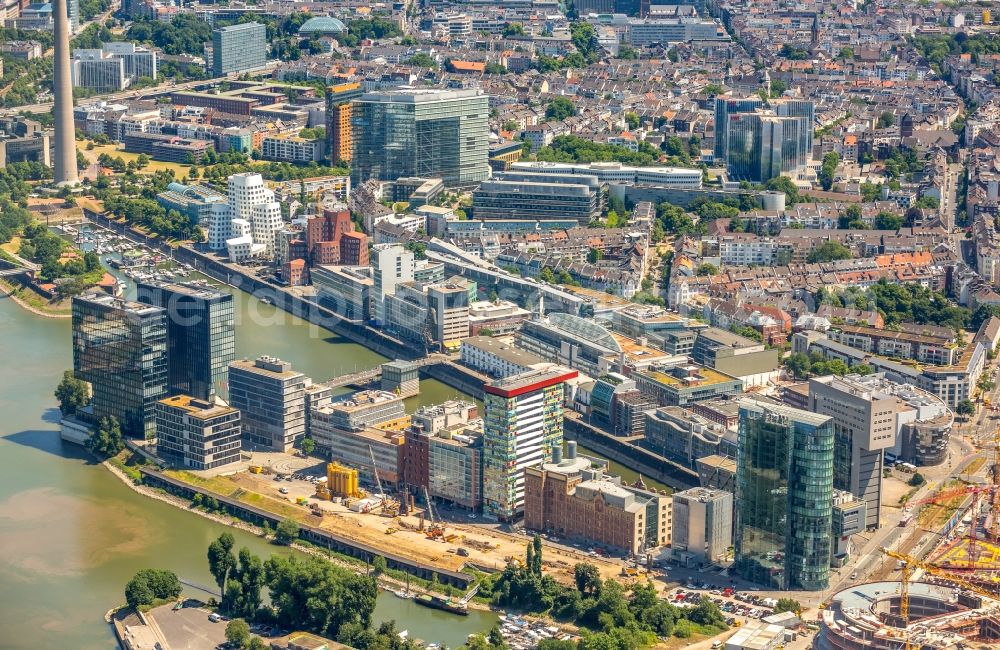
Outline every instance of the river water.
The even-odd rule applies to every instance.
[[[85,650],[114,648],[116,643],[102,616],[108,609],[123,602],[123,586],[138,569],[149,567],[171,569],[185,580],[211,585],[205,554],[209,542],[228,529],[238,544],[263,557],[283,551],[253,536],[137,494],[75,446],[58,439],[58,411],[52,393],[63,371],[72,366],[70,320],[34,316],[9,300],[0,298],[0,571],[0,650],[72,647]],[[343,373],[375,366],[384,358],[239,293],[237,303],[237,356],[275,355],[292,362],[293,367],[322,381]],[[411,636],[458,647],[470,633],[488,630],[497,618],[492,613],[472,611],[467,618],[427,609],[382,593],[375,612],[376,621],[395,619],[399,629],[408,629]],[[407,401],[409,409],[455,397],[457,392],[438,382],[425,381],[420,396]]]

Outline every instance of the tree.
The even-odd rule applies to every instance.
[[[595,596],[599,595],[601,590],[601,581],[599,569],[595,565],[588,563],[577,563],[574,568],[574,577],[576,586],[579,592],[584,595]]]
[[[848,259],[852,257],[851,250],[847,247],[835,241],[828,241],[809,253],[807,258],[807,262],[812,263],[817,263]]]
[[[433,69],[437,69],[438,65],[437,61],[429,55],[423,52],[419,52],[407,61],[407,64],[418,67]]]
[[[293,556],[274,555],[264,565],[267,586],[277,622],[286,629],[300,629],[337,639],[345,626],[356,624],[366,628],[370,626],[378,590],[374,578],[353,573],[335,566],[325,560],[311,556],[303,559]]]
[[[908,486],[909,485],[913,487],[918,487],[924,484],[926,480],[919,472],[915,472],[908,482]]]
[[[774,608],[774,613],[793,612],[797,614],[800,614],[802,610],[802,606],[797,600],[790,598],[779,598]]]
[[[225,532],[209,545],[207,553],[210,572],[220,590],[224,589],[232,572],[236,570],[237,562],[233,550],[235,539],[231,533]],[[223,593],[223,601],[225,601],[225,593]]]
[[[275,536],[274,543],[281,545],[289,545],[299,537],[299,526],[293,519],[285,519],[277,525],[275,532]]]
[[[315,441],[311,437],[307,437],[302,440],[301,446],[302,452],[308,455],[312,454],[315,449]]]
[[[248,549],[241,548],[239,554],[239,563],[227,583],[224,595],[226,608],[232,615],[248,618],[256,616],[262,603],[261,590],[264,584],[264,567],[260,558],[250,553]]]
[[[520,130],[520,123],[513,119],[508,119],[503,122],[502,126],[502,130],[512,132]]]
[[[372,559],[372,575],[377,578],[386,572],[388,568],[386,560],[383,556],[379,555]]]
[[[779,191],[786,193],[786,205],[793,205],[802,201],[794,182],[788,176],[778,176],[767,181],[764,185],[765,189],[771,191]]]
[[[548,104],[546,108],[545,117],[548,120],[554,120],[561,121],[576,115],[577,111],[573,103],[568,99],[564,97],[554,97]]]
[[[980,305],[972,315],[969,324],[969,329],[977,331],[981,328],[983,323],[992,317],[996,317],[1000,316],[1000,306],[991,305],[987,305]]]
[[[840,161],[840,156],[835,152],[829,152],[824,156],[821,168],[819,174],[819,179],[823,189],[829,191],[832,187],[835,174]]]
[[[587,259],[589,263],[593,264],[603,259],[604,255],[602,249],[591,247],[588,252]]]
[[[557,280],[552,268],[547,266],[542,269],[540,273],[539,278],[543,281],[552,284],[556,284]]]
[[[532,541],[532,546],[534,550],[534,564],[528,567],[535,573],[535,575],[540,577],[542,574],[542,544],[540,536],[536,534]]]
[[[634,112],[626,112],[624,117],[625,117],[626,124],[629,130],[634,130],[639,128],[640,124],[640,119],[638,115]]]
[[[958,403],[956,408],[956,412],[960,415],[965,416],[970,416],[976,414],[976,408],[974,404],[969,399],[965,399]]]
[[[73,371],[67,370],[63,373],[63,377],[55,391],[55,396],[59,403],[60,410],[63,415],[72,415],[79,409],[88,404],[89,400],[89,394],[87,384],[82,380],[75,378]]]
[[[180,595],[182,589],[179,579],[173,571],[158,569],[142,569],[136,573],[126,586],[125,591],[126,600],[129,606],[136,608],[151,605],[156,600],[174,599]]]
[[[892,127],[895,123],[895,117],[891,111],[885,111],[879,116],[877,126],[882,129]]]
[[[810,372],[810,360],[807,355],[800,353],[794,353],[787,358],[784,363],[786,369],[793,374],[794,377],[802,379],[808,377]]]
[[[522,36],[525,34],[523,26],[521,23],[509,23],[504,26],[503,32],[502,32],[505,37],[518,36]]]
[[[245,620],[237,618],[228,622],[225,631],[225,637],[228,642],[236,645],[241,648],[248,648],[250,641],[250,630],[249,626]]]
[[[875,230],[890,230],[897,231],[903,226],[903,219],[901,216],[891,213],[882,211],[884,212],[879,212],[874,221]]]
[[[126,603],[131,607],[136,608],[152,604],[155,598],[153,594],[152,590],[147,581],[140,579],[136,576],[131,579],[126,585],[125,590]]]
[[[93,430],[87,441],[88,448],[99,456],[106,457],[114,456],[121,452],[125,447],[121,430],[117,419],[113,416],[102,416],[99,421],[97,428]]]
[[[719,274],[719,269],[715,265],[706,262],[699,265],[696,269],[696,276],[710,276]]]

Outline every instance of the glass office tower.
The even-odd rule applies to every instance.
[[[715,159],[717,164],[725,164],[732,179],[765,182],[784,173],[795,173],[805,168],[812,154],[814,108],[812,102],[779,98],[766,104],[760,98],[735,100],[717,99],[715,109]]]
[[[736,571],[743,578],[772,589],[787,590],[799,589],[813,591],[828,588],[830,562],[833,485],[834,433],[832,418],[789,407],[744,399],[740,405],[740,417],[736,485]]]
[[[212,74],[217,77],[226,75],[230,73],[256,69],[264,66],[267,60],[267,38],[265,25],[252,22],[216,28],[212,34]]]
[[[137,298],[139,302],[165,308],[167,315],[168,343],[168,377],[170,394],[185,394],[197,399],[211,401],[218,393],[227,391],[228,365],[235,357],[235,333],[232,295],[200,283],[142,283],[137,284]]]
[[[407,89],[368,93],[353,102],[352,120],[354,139],[354,156],[352,164],[352,183],[359,184],[369,179],[394,180],[405,177],[440,178],[449,186],[473,185],[489,178],[488,150],[489,138],[488,120],[489,108],[488,97],[476,89],[448,90]]]
[[[93,395],[92,403],[95,418],[114,416],[119,421],[123,434],[134,437],[155,438],[156,402],[167,394],[167,333],[166,310],[149,305],[120,299],[103,293],[91,293],[74,297],[72,303],[72,319],[74,370],[77,377],[90,383]]]

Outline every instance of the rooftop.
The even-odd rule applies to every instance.
[[[363,94],[359,101],[364,102],[393,103],[406,103],[417,104],[428,103],[485,97],[480,89],[447,89],[415,88],[406,87],[398,89]]]
[[[532,370],[509,377],[488,382],[483,386],[486,393],[508,398],[514,397],[561,383],[575,378],[579,375],[577,371],[558,366],[550,369]]]
[[[390,392],[377,390],[367,390],[353,393],[349,398],[336,402],[329,406],[324,408],[330,411],[337,410],[351,412],[379,404],[387,403],[395,401],[402,402],[402,397]]]
[[[237,412],[237,409],[221,404],[198,399],[187,395],[178,395],[160,400],[159,403],[175,408],[182,409],[190,416],[202,420],[213,418],[223,415]]]
[[[87,303],[125,311],[141,316],[152,315],[163,311],[161,308],[154,306],[134,301],[118,298],[101,291],[101,292],[90,293],[74,296],[73,302]]]
[[[527,367],[544,362],[542,358],[532,353],[523,350],[515,346],[509,337],[472,336],[462,340],[462,344],[492,354],[506,362]]]
[[[692,364],[684,367],[689,373],[688,377],[682,379],[662,371],[651,369],[640,373],[663,385],[679,388],[694,386],[705,386],[714,385],[740,380],[736,378],[713,369]]]
[[[792,420],[815,426],[820,426],[831,420],[829,416],[822,415],[783,405],[766,403],[757,400],[749,399],[741,399],[740,404],[741,410],[767,412]]]
[[[277,358],[264,355],[252,360],[246,359],[236,360],[230,363],[230,368],[264,375],[283,379],[299,377],[304,377],[303,373],[296,371],[292,371],[290,362],[285,362]]]

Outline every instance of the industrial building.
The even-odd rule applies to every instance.
[[[235,357],[235,330],[232,294],[219,291],[210,285],[196,282],[174,283],[152,282],[138,282],[137,287],[137,301],[163,308],[167,316],[168,350],[168,380],[170,393],[187,395],[199,400],[210,401],[218,394],[225,394],[228,380],[228,367]]]
[[[231,73],[257,69],[265,65],[267,58],[267,38],[265,25],[259,23],[249,22],[214,29],[212,35],[212,63],[211,70],[212,76],[219,77]]]
[[[671,558],[681,566],[690,567],[705,567],[726,559],[732,546],[733,516],[733,495],[728,491],[698,487],[672,494],[672,509]]]
[[[371,179],[393,181],[402,177],[440,178],[449,186],[469,186],[489,179],[488,149],[489,135],[488,123],[489,105],[487,96],[477,89],[444,90],[411,88],[364,94],[353,102],[352,120],[354,143],[352,178],[356,184]]]
[[[783,174],[794,175],[804,170],[812,155],[812,146],[815,108],[811,101],[784,99],[767,101],[756,97],[744,99],[717,98],[715,106],[715,146],[714,155],[716,163],[725,163],[732,179],[763,182]]]

